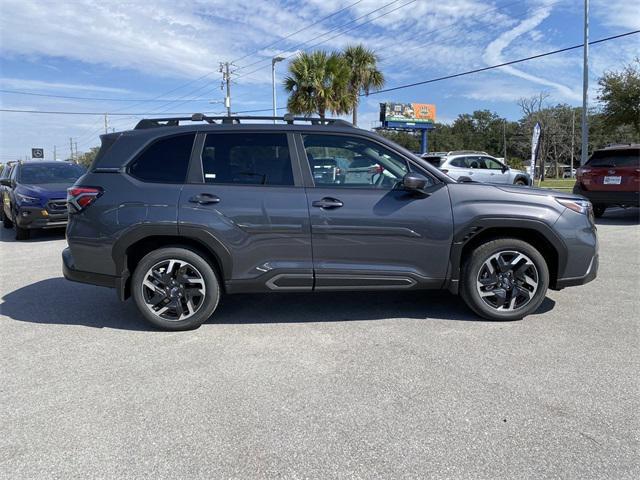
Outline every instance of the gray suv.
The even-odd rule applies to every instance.
[[[69,222],[67,229],[68,248],[63,251],[63,272],[71,280],[115,288],[121,301],[131,296],[144,317],[159,327],[172,330],[197,328],[213,314],[222,295],[249,292],[290,292],[366,290],[446,289],[462,296],[467,305],[481,317],[496,320],[517,320],[538,309],[548,290],[583,284],[594,279],[598,268],[598,246],[590,203],[576,195],[477,183],[458,183],[409,151],[373,133],[355,128],[342,120],[279,117],[279,123],[253,123],[246,117],[208,117],[197,113],[193,117],[143,120],[131,131],[102,135],[102,147],[87,173],[68,190]],[[271,117],[252,117],[258,120],[275,120]]]

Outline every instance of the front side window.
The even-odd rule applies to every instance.
[[[495,160],[487,157],[484,157],[484,161],[486,165],[486,168],[494,170],[502,170],[502,164]]]
[[[162,183],[182,183],[185,181],[195,137],[194,133],[189,134],[178,135],[161,139],[152,144],[138,156],[130,166],[129,171],[131,175],[143,181]]]
[[[267,185],[274,186],[293,186],[294,182],[290,155],[286,134],[276,133],[215,133],[207,135],[202,154],[202,162],[204,183],[217,184]]]
[[[61,164],[23,164],[20,168],[18,181],[23,184],[33,185],[62,183],[71,184],[75,182],[84,172],[83,168],[74,164],[59,163]]]
[[[308,134],[302,136],[307,157],[315,185],[320,187],[324,186],[354,188],[375,188],[392,189],[409,170],[407,162],[403,158],[371,141],[355,137],[339,135]]]

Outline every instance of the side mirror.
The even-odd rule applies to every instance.
[[[2,179],[0,179],[0,184],[3,186],[12,187],[12,183],[10,179],[6,178]]]
[[[506,165],[503,165],[502,168],[502,173],[506,173],[509,169],[510,168]]]
[[[405,190],[416,192],[423,193],[427,183],[427,178],[420,174],[415,172],[410,172],[405,174],[401,182],[402,186]]]
[[[457,183],[472,183],[473,181],[470,177],[466,176],[461,176],[457,178]]]

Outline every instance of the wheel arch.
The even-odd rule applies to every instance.
[[[118,294],[122,301],[130,297],[130,278],[137,265],[144,256],[150,252],[159,248],[174,247],[186,248],[195,251],[208,261],[221,280],[221,290],[225,290],[225,281],[230,277],[232,270],[231,256],[223,244],[207,232],[199,232],[179,233],[175,229],[160,230],[154,229],[148,230],[141,226],[141,230],[136,230],[120,240],[114,247],[113,255],[120,278],[120,284],[118,288]]]
[[[461,270],[465,260],[476,247],[497,238],[516,238],[530,244],[541,253],[548,265],[550,278],[550,288],[554,288],[557,280],[565,268],[567,257],[567,248],[562,240],[548,225],[543,222],[530,219],[494,219],[479,220],[455,236],[450,259],[450,271],[448,287],[452,293],[458,293]]]

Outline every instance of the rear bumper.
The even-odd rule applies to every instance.
[[[51,213],[40,207],[18,207],[15,216],[15,222],[18,227],[25,229],[36,229],[59,228],[63,228],[67,225],[68,219],[68,215],[66,212],[62,213]]]
[[[66,279],[72,281],[77,282],[112,288],[120,288],[122,282],[120,277],[101,274],[91,272],[81,271],[76,269],[71,251],[69,248],[65,248],[62,253],[63,274]]]
[[[586,198],[593,204],[603,205],[607,206],[611,205],[640,206],[640,192],[626,191],[595,191],[585,190],[576,185],[573,190],[574,194],[582,195]]]

